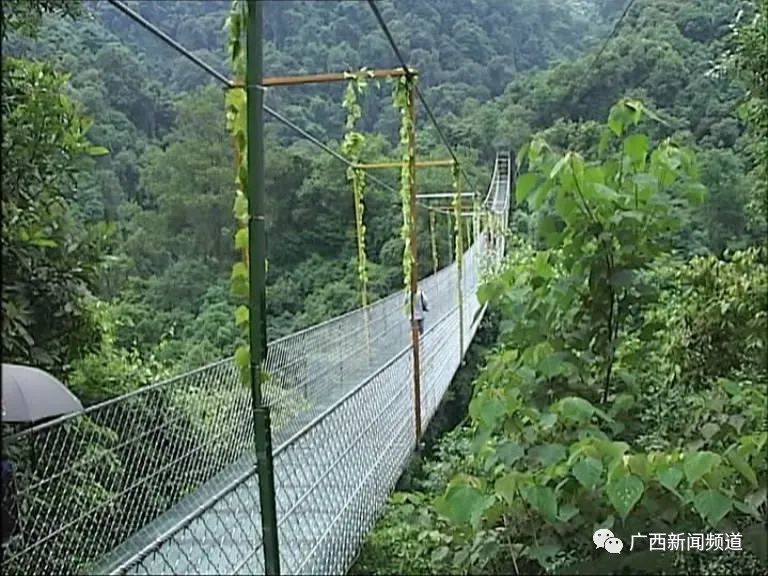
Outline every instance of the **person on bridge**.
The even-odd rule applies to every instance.
[[[12,537],[17,534],[18,524],[18,511],[16,499],[16,488],[15,475],[12,463],[4,452],[0,461],[2,492],[0,495],[1,509],[0,525],[2,533],[2,544],[3,548],[7,545]]]
[[[419,285],[414,299],[414,318],[417,322],[420,335],[423,335],[424,327],[424,313],[429,311],[429,305],[426,296]],[[408,305],[407,300],[405,305]]]

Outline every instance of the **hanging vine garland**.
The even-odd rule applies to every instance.
[[[410,310],[410,300],[412,296],[410,288],[410,281],[414,264],[411,258],[411,212],[410,199],[412,190],[408,163],[411,146],[416,144],[409,141],[412,133],[412,121],[409,106],[414,83],[406,77],[399,77],[394,80],[393,97],[393,106],[400,111],[401,123],[399,131],[402,163],[400,179],[400,188],[403,222],[401,229],[401,237],[404,243],[403,262],[404,285],[409,296],[408,305]]]
[[[464,347],[464,320],[463,297],[463,249],[461,219],[461,198],[459,174],[459,168],[458,164],[454,162],[452,169],[452,182],[454,193],[453,199],[454,219],[454,230],[455,252],[457,265],[458,279],[457,283],[458,299],[459,321],[460,357],[463,357]]]
[[[225,26],[228,33],[228,49],[236,86],[227,91],[225,100],[226,114],[226,126],[234,141],[236,166],[235,195],[233,210],[238,226],[234,241],[235,249],[241,253],[241,261],[233,264],[231,276],[231,292],[236,298],[247,299],[250,293],[249,270],[250,263],[248,255],[249,237],[248,225],[249,221],[248,200],[246,193],[248,182],[247,159],[247,130],[246,91],[244,87],[246,54],[243,39],[247,18],[248,3],[243,0],[233,0]],[[239,370],[242,383],[247,386],[251,385],[250,362],[250,346],[246,343],[236,349],[234,359]],[[235,309],[235,322],[247,342],[249,338],[250,312],[248,304],[242,304]],[[266,383],[269,379],[269,375],[261,369],[261,383]],[[265,274],[269,264],[265,259]]]
[[[231,292],[237,298],[245,299],[249,296],[248,251],[248,202],[245,192],[247,188],[247,167],[246,148],[247,144],[246,121],[246,90],[238,87],[228,90],[225,101],[226,111],[226,126],[234,141],[236,165],[235,196],[233,211],[238,227],[235,237],[235,249],[241,252],[241,261],[233,264],[231,276]],[[245,52],[242,38],[247,17],[247,5],[241,0],[234,0],[226,24],[230,60],[236,83],[241,86],[245,77]],[[238,347],[235,353],[235,362],[239,369],[242,383],[250,386],[250,347],[246,344]],[[235,311],[236,324],[247,339],[249,332],[249,309],[247,305],[239,305]]]
[[[437,274],[438,269],[439,265],[438,260],[438,255],[435,231],[435,215],[434,211],[430,210],[429,213],[429,226],[431,245],[431,249],[433,265],[433,273]]]
[[[471,246],[472,242],[472,223],[470,219],[466,219],[465,222],[465,230],[467,242],[466,243],[467,246]]]
[[[460,194],[459,169],[458,165],[454,164],[452,168],[452,182],[454,193],[453,204],[455,221],[454,222],[454,229],[455,255],[458,262],[459,269],[461,272],[463,249],[461,222],[461,208],[460,204],[461,200]]]
[[[362,110],[357,100],[357,96],[363,93],[368,84],[368,78],[372,77],[372,73],[363,69],[356,74],[346,73],[345,75],[349,80],[344,96],[343,107],[347,112],[347,117],[345,127],[346,132],[342,145],[342,151],[355,165],[360,162],[362,148],[366,139],[363,134],[355,130],[355,126],[362,115]],[[352,185],[355,216],[357,244],[358,276],[360,281],[362,306],[366,308],[368,301],[367,289],[368,285],[368,270],[365,240],[366,230],[364,223],[364,197],[366,185],[365,170],[358,168],[349,167],[346,172],[347,179]]]

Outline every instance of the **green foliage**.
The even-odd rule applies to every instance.
[[[675,281],[682,289],[671,297],[665,310],[667,320],[678,328],[657,335],[666,348],[665,355],[671,362],[670,371],[675,381],[690,390],[710,387],[717,378],[730,377],[740,368],[751,373],[767,365],[765,328],[768,315],[765,304],[768,293],[768,273],[765,250],[751,249],[729,255],[727,261],[713,258],[695,258],[675,273]]]
[[[117,395],[130,392],[164,377],[170,377],[171,371],[154,357],[143,359],[137,350],[116,346],[116,329],[119,322],[118,310],[103,303],[97,303],[94,314],[102,333],[101,342],[99,348],[74,361],[68,384],[75,395],[86,405],[92,405],[109,399]]]
[[[227,95],[227,127],[231,134],[236,147],[236,187],[233,211],[240,228],[235,236],[235,248],[242,252],[243,261],[235,263],[232,268],[231,279],[233,296],[243,301],[247,300],[249,293],[249,244],[248,239],[249,211],[248,200],[246,196],[248,172],[247,157],[246,103],[247,97],[245,89],[236,88],[230,90]],[[231,64],[237,78],[243,80],[245,68],[245,46],[242,40],[246,25],[248,7],[246,3],[235,0],[226,24],[229,32],[229,48]],[[242,344],[236,350],[234,356],[235,363],[238,367],[243,385],[251,386],[251,352],[249,344]],[[248,340],[250,332],[250,319],[249,304],[239,305],[235,312],[235,320],[243,336]]]
[[[355,74],[345,73],[349,80],[344,98],[343,107],[347,110],[346,131],[342,145],[342,151],[353,164],[360,164],[361,152],[365,139],[363,134],[355,130],[355,126],[362,116],[362,110],[356,98],[365,91],[370,74],[364,69]],[[357,245],[358,273],[360,284],[362,306],[366,307],[368,300],[368,268],[365,241],[366,231],[364,219],[365,170],[349,166],[347,170],[347,180],[352,184],[355,213],[355,224]]]
[[[11,30],[23,34],[33,36],[38,33],[44,14],[55,14],[60,16],[77,17],[82,13],[82,7],[81,0],[8,0],[3,3],[2,26],[2,38],[5,39]]]
[[[430,243],[432,263],[433,267],[432,266],[433,273],[437,273],[439,269],[439,259],[437,247],[437,243],[435,233],[435,223],[436,217],[434,211],[429,211],[429,223]]]
[[[67,78],[54,72],[50,66],[12,58],[3,58],[3,168],[2,181],[4,290],[2,298],[3,320],[3,352],[5,360],[35,364],[61,374],[71,361],[95,344],[99,332],[85,303],[95,285],[98,264],[110,229],[104,226],[85,230],[75,218],[73,204],[77,173],[87,155],[102,154],[105,150],[93,146],[85,136],[91,123],[65,94]]]
[[[743,248],[765,238],[765,0],[730,32],[733,2],[648,0],[637,4],[593,71],[593,54],[528,74],[605,36],[616,17],[615,2],[494,1],[483,4],[447,0],[440,8],[398,1],[383,10],[393,30],[414,29],[399,40],[413,67],[423,71],[423,91],[474,178],[499,147],[518,148],[537,130],[545,129],[529,173],[520,176],[517,187],[535,242],[515,244],[507,269],[485,289],[491,304],[504,314],[503,344],[479,382],[471,426],[445,438],[419,487],[429,495],[402,497],[367,551],[385,551],[368,565],[381,572],[523,571],[572,565],[593,547],[576,541],[598,523],[626,516],[625,529],[659,517],[676,531],[682,525],[738,527],[765,509],[765,445],[765,255]],[[4,51],[50,62],[3,61],[3,268],[4,357],[69,372],[69,384],[86,403],[100,401],[159,378],[235,353],[248,374],[247,327],[248,261],[235,262],[235,252],[247,248],[244,90],[227,91],[228,129],[241,156],[232,158],[230,138],[220,122],[221,90],[154,38],[143,36],[109,5],[92,7],[92,18],[69,22],[81,5],[59,0],[4,1]],[[372,300],[401,286],[397,273],[424,273],[430,263],[409,261],[409,177],[401,174],[401,202],[378,189],[365,190],[362,172],[347,173],[357,194],[353,206],[338,192],[345,175],[341,166],[274,125],[267,125],[268,334],[280,337],[355,307],[363,272]],[[277,3],[266,6],[267,73],[353,69],[391,56],[364,3]],[[134,7],[212,65],[230,63],[237,79],[244,79],[244,2],[138,2]],[[407,85],[395,86],[395,111],[373,90],[345,111],[368,136],[342,141],[367,158],[391,158],[400,126],[402,156],[407,159]],[[344,112],[331,90],[270,91],[269,103],[324,140],[338,138]],[[226,407],[230,398],[189,390],[172,400],[184,408],[178,436],[158,442],[174,448],[208,434],[210,408]],[[748,90],[743,116],[752,131],[746,134],[734,107],[744,92],[735,82],[706,73],[727,40],[732,67]],[[465,228],[456,217],[453,243],[432,243],[432,258],[463,253]],[[103,502],[108,492],[78,476],[61,491]],[[637,133],[639,96],[664,119]],[[113,431],[99,430],[90,452],[119,451]],[[419,131],[419,153],[428,156],[441,144],[434,130]],[[125,423],[156,422],[157,415],[129,406]],[[443,191],[447,183],[420,172],[419,189]],[[145,494],[154,507],[176,487],[160,478],[163,491]],[[231,222],[232,162],[239,168],[234,207],[236,222]],[[597,122],[623,96],[632,96],[611,114],[607,131]],[[86,138],[78,102],[96,120]],[[466,524],[453,525],[430,504],[439,491],[442,511]],[[696,169],[709,192],[698,207],[681,201],[702,196]],[[229,44],[220,43],[220,26],[229,12]],[[419,225],[418,244],[427,247],[429,226]],[[131,474],[130,465],[110,460],[117,473]],[[697,148],[696,161],[678,142]],[[671,244],[680,258],[662,258]],[[690,254],[718,255],[688,262]],[[689,572],[706,572],[693,560]],[[285,401],[301,410],[300,397]],[[67,81],[52,70],[72,72]]]
[[[413,296],[411,292],[411,280],[412,274],[417,274],[416,265],[412,258],[411,241],[412,220],[416,216],[411,214],[411,197],[415,183],[411,180],[410,161],[415,158],[415,129],[411,112],[411,103],[414,96],[415,78],[403,76],[393,79],[393,104],[400,114],[400,146],[402,166],[400,173],[400,198],[402,209],[402,224],[400,235],[403,242],[403,253],[402,264],[405,289],[409,295],[409,303]],[[410,310],[412,306],[412,301],[409,305]]]
[[[610,527],[626,544],[633,533],[668,532],[736,531],[762,519],[768,470],[762,454],[767,442],[765,384],[765,275],[760,254],[754,251],[735,254],[731,263],[709,257],[682,264],[667,257],[684,198],[701,199],[694,155],[667,139],[654,146],[637,128],[644,116],[654,116],[637,100],[621,100],[611,111],[594,162],[575,152],[560,153],[536,137],[522,156],[528,159],[529,172],[518,180],[516,195],[537,215],[536,239],[541,249],[517,239],[504,269],[482,289],[481,298],[502,311],[501,345],[475,383],[475,395],[468,408],[472,424],[444,442],[462,456],[442,455],[441,480],[417,496],[420,511],[408,513],[403,504],[392,504],[402,524],[434,530],[435,536],[408,552],[413,562],[400,567],[404,571],[419,570],[429,556],[443,571],[468,573],[552,571],[562,568],[620,570],[621,559],[596,556],[590,535],[599,527]],[[674,570],[671,557],[649,568]],[[479,541],[486,546],[484,555],[472,554]],[[387,523],[377,537],[393,534]],[[747,556],[759,551],[750,539]]]
[[[730,67],[747,87],[747,97],[741,107],[742,114],[750,126],[752,142],[754,169],[751,175],[754,183],[751,191],[748,210],[753,228],[758,236],[764,238],[766,233],[766,212],[768,208],[768,0],[754,0],[750,3],[753,8],[753,19],[748,22],[737,22],[730,39],[730,48],[727,54]]]
[[[602,402],[606,402],[613,389],[615,354],[621,333],[631,312],[653,295],[653,289],[640,277],[668,243],[670,230],[677,224],[671,208],[678,196],[701,194],[701,186],[691,179],[693,168],[690,153],[667,140],[652,151],[644,134],[628,132],[640,120],[645,110],[641,102],[626,100],[612,108],[602,140],[603,157],[600,163],[587,163],[577,152],[557,153],[541,140],[533,140],[527,156],[532,170],[521,182],[516,192],[519,203],[527,200],[531,209],[538,210],[548,203],[539,220],[539,235],[547,250],[536,253],[530,271],[516,280],[522,302],[527,296],[540,300],[529,316],[532,320],[520,335],[529,340],[536,325],[545,333],[554,329],[561,334],[559,339],[547,343],[547,353],[559,358],[556,366],[551,364],[553,356],[545,356],[535,348],[522,352],[540,363],[536,369],[550,376],[573,374],[581,379],[596,377],[603,381]]]
[[[712,72],[712,62],[720,59],[735,10],[733,3],[711,0],[695,0],[685,3],[650,0],[635,4],[614,38],[607,45],[598,62],[593,53],[556,65],[545,71],[512,79],[501,97],[494,101],[468,108],[453,130],[490,159],[497,146],[518,149],[536,132],[542,131],[550,144],[576,151],[583,156],[595,156],[599,145],[599,120],[607,115],[611,106],[622,97],[641,98],[666,121],[649,126],[647,135],[653,144],[671,136],[677,143],[708,152],[699,155],[701,181],[710,192],[702,205],[681,210],[682,221],[675,238],[675,248],[686,253],[721,253],[724,248],[738,249],[764,240],[765,232],[753,225],[746,229],[744,223],[749,214],[763,214],[745,203],[744,197],[765,197],[765,184],[756,189],[765,170],[754,171],[747,177],[752,162],[746,162],[745,147],[750,144],[736,110],[742,91],[735,80]],[[759,69],[759,50],[766,44],[754,42],[752,65]]]

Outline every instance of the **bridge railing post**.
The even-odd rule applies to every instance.
[[[410,258],[411,262],[410,271],[410,306],[411,334],[413,353],[414,410],[416,446],[417,450],[422,436],[421,401],[420,337],[418,322],[415,317],[414,301],[418,293],[418,274],[417,243],[418,239],[416,227],[417,222],[416,213],[417,209],[416,198],[416,174],[415,123],[416,119],[415,108],[415,78],[412,74],[407,77],[408,87],[408,104],[410,119],[408,134],[408,174],[410,189]]]
[[[263,18],[263,4],[261,0],[251,0],[247,3],[246,50],[247,168],[247,186],[249,226],[249,332],[251,396],[253,412],[254,435],[258,477],[265,569],[266,575],[279,575],[280,571],[275,489],[269,406],[265,405],[262,396],[262,365],[266,358],[267,342],[265,314],[266,310],[266,245],[264,183],[265,165],[264,142],[263,93],[261,89],[263,73],[263,51],[262,40]]]

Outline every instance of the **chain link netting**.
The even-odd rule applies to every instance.
[[[241,384],[234,361],[228,359],[95,406],[81,413],[4,438],[16,465],[20,533],[3,552],[3,574],[71,573],[75,572],[157,574],[263,573],[263,558],[258,482],[253,451],[253,423],[249,389]],[[412,355],[406,293],[401,291],[370,305],[269,344],[265,367],[264,398],[272,410],[281,566],[285,573],[341,574],[350,564],[362,538],[373,525],[415,445]],[[430,304],[421,341],[421,402],[424,427],[433,416],[478,327],[482,310],[476,295],[482,262],[498,260],[497,239],[479,236],[466,253],[463,278],[464,350],[460,350],[457,265],[452,264],[420,282]],[[509,171],[500,171],[498,158],[486,205],[509,193]]]

